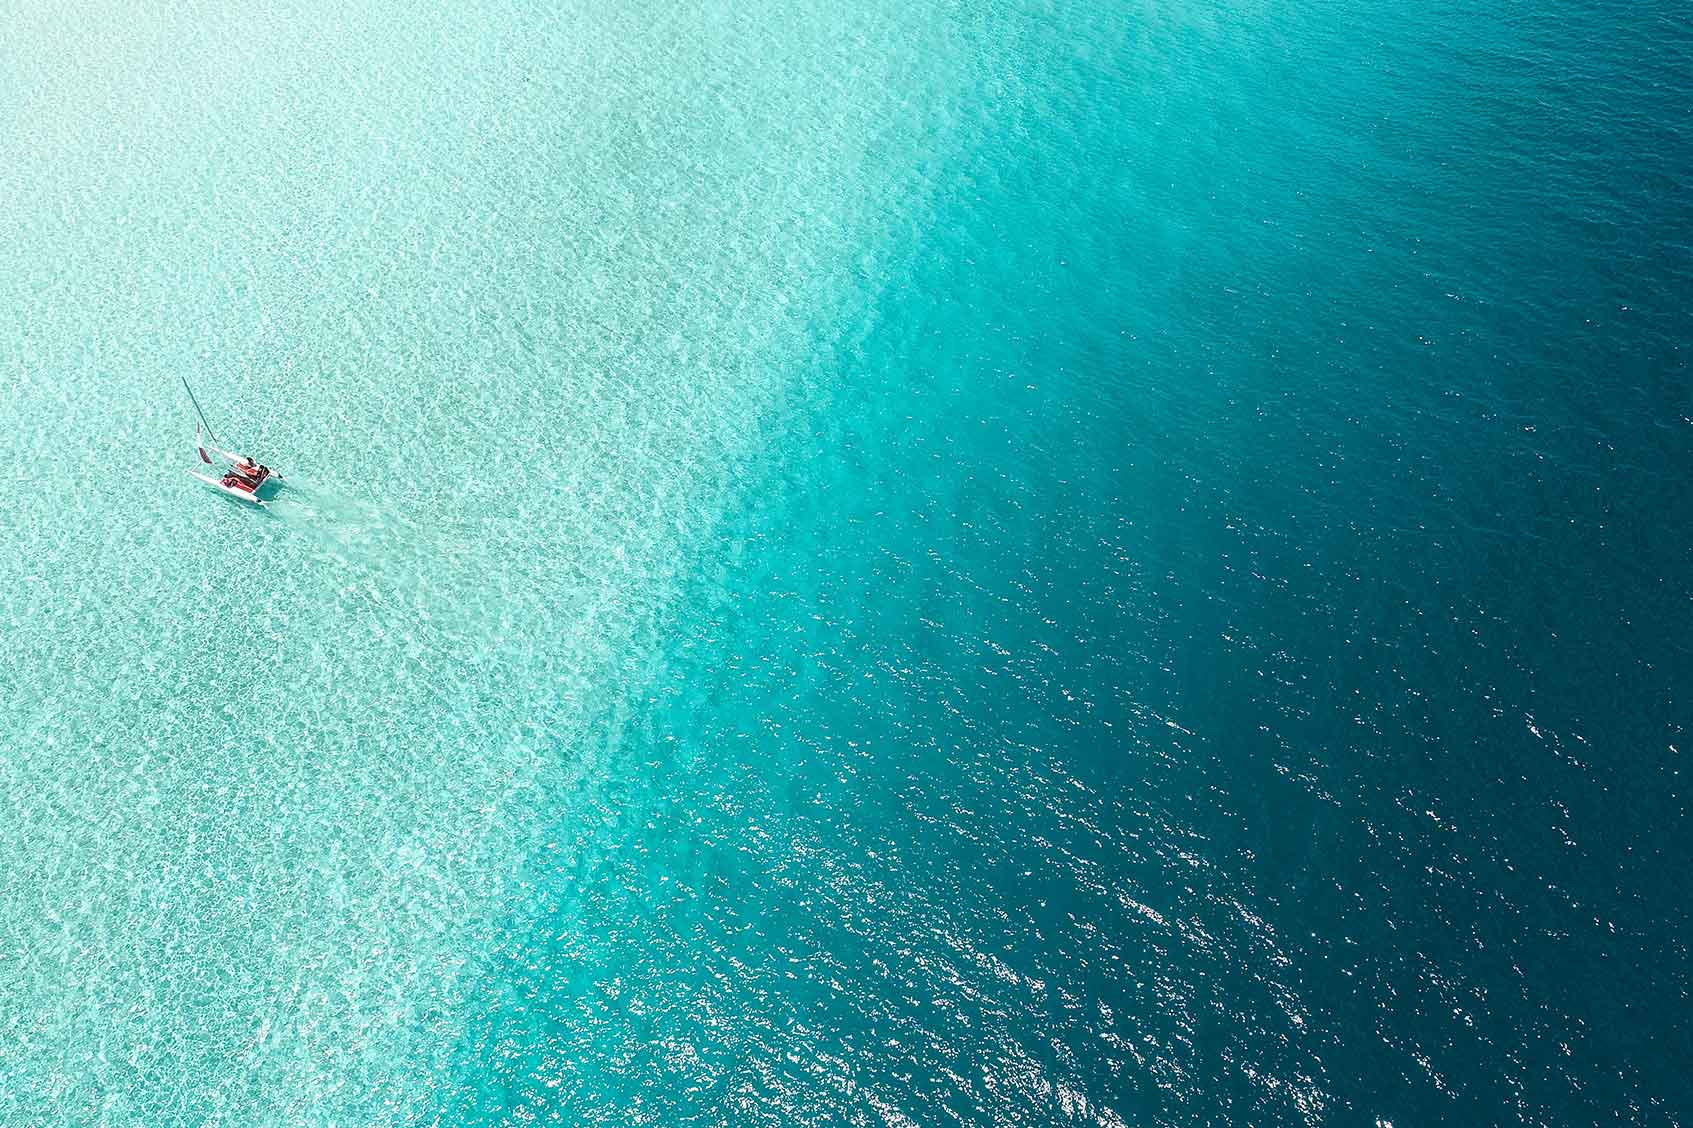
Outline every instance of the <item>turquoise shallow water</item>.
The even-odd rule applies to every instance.
[[[1686,1123],[1689,1092],[1686,747],[1693,406],[1687,380],[1693,42],[1676,9],[1568,0],[1549,6],[808,6],[766,11],[530,5],[0,10],[0,344],[9,468],[0,477],[0,1124],[900,1123]],[[291,477],[271,514],[242,511],[187,479],[192,421],[177,375],[193,378],[216,424]]]

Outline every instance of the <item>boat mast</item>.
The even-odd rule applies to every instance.
[[[214,443],[218,441],[207,422],[194,394],[185,377],[180,377],[192,403],[207,433]]]

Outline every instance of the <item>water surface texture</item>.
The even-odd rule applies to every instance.
[[[1690,1123],[1688,765],[1693,414],[1686,362],[1693,291],[1693,33],[1679,7],[1586,0],[1517,4],[708,5],[51,6],[0,1],[0,632],[0,1124],[154,1125]],[[192,481],[190,378],[220,433],[289,476],[271,511],[246,510]]]

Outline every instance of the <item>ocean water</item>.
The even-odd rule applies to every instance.
[[[0,860],[0,1125],[920,1124],[1686,1124],[1693,1116],[1687,757],[1693,609],[1693,319],[1693,29],[1661,2],[1002,5],[562,5],[0,6]],[[194,483],[187,376],[221,436],[288,475],[270,511],[249,511]]]

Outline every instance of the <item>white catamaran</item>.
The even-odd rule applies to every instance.
[[[196,426],[196,450],[201,462],[215,471],[212,475],[196,469],[189,472],[192,476],[233,498],[260,507],[268,505],[259,495],[261,489],[271,482],[282,483],[283,477],[250,457],[221,449],[213,444],[216,440],[191,389],[183,377],[184,385],[200,419]],[[213,453],[226,465],[220,472]],[[201,439],[202,429],[211,442]]]

